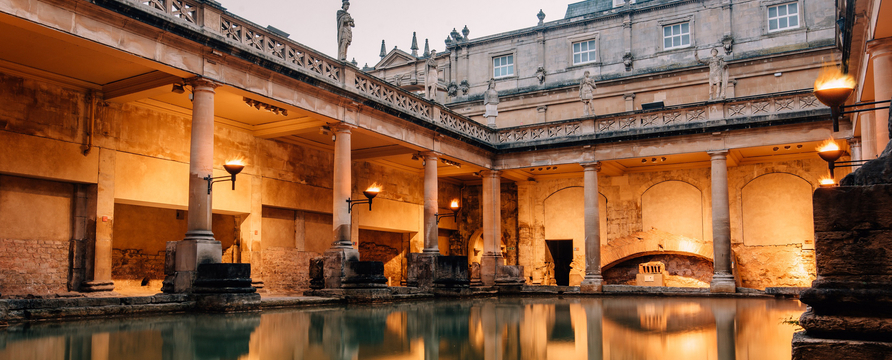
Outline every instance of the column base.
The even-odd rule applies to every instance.
[[[587,275],[583,280],[580,285],[580,293],[597,293],[602,292],[603,282],[603,277],[600,275]]]
[[[428,253],[423,252],[421,253],[412,253],[408,254],[407,280],[406,285],[410,287],[417,287],[427,289],[433,287],[434,275],[434,264],[439,253],[428,252]]]
[[[359,261],[359,251],[351,247],[349,248],[333,248],[326,251],[323,256],[323,274],[324,288],[331,289],[342,288],[342,279],[345,274],[345,270],[346,262],[351,261]]]
[[[97,292],[114,291],[114,281],[97,281],[86,281],[81,284],[80,292]]]
[[[194,281],[197,274],[198,265],[203,264],[215,264],[222,263],[222,246],[220,241],[203,239],[196,240],[194,235],[190,237],[187,233],[187,239],[177,242],[175,256],[175,274],[170,278],[164,280],[172,285],[174,293],[191,293]]]
[[[736,283],[733,275],[718,274],[714,274],[713,278],[710,284],[710,292],[715,293],[736,293]]]
[[[480,279],[484,286],[494,286],[497,270],[497,266],[503,264],[503,258],[499,255],[484,255],[481,257],[480,270]]]

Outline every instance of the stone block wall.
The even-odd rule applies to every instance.
[[[69,262],[69,242],[63,241],[11,239],[0,238],[0,292],[3,296],[32,294],[41,295],[64,292],[68,292],[67,285]]]
[[[140,249],[116,249],[112,250],[112,277],[116,280],[141,280],[145,278],[152,280],[164,280],[164,264],[165,252],[161,251],[156,253],[147,253]]]
[[[309,260],[314,257],[321,256],[321,253],[301,251],[293,248],[277,247],[269,247],[262,251],[263,271],[263,277],[265,289],[272,293],[287,293],[302,292],[309,289]]]

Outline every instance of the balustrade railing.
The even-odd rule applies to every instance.
[[[278,59],[288,66],[301,69],[311,75],[343,86],[347,89],[388,105],[436,125],[493,146],[551,141],[583,135],[620,135],[624,132],[648,130],[654,131],[684,124],[705,123],[715,120],[724,120],[806,110],[823,107],[809,90],[697,104],[652,111],[628,113],[502,129],[493,129],[452,111],[446,107],[429,101],[387,82],[349,67],[352,76],[347,76],[347,65],[226,12],[220,14],[219,25],[203,23],[209,19],[200,19],[202,2],[190,0],[137,0],[138,3],[169,15],[182,21],[214,29],[226,38],[250,50],[265,54]]]

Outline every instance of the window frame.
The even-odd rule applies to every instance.
[[[802,16],[801,6],[798,1],[793,1],[782,3],[766,5],[765,17],[766,21],[765,24],[767,32],[771,33],[792,30],[800,28],[802,25]],[[796,26],[789,26],[789,19],[792,17],[789,13],[789,5],[795,5],[797,10],[795,17],[796,17],[797,22]],[[771,30],[771,20],[776,19],[779,23],[782,18],[787,19],[788,26],[781,28],[781,27]],[[781,7],[785,7],[787,11],[787,15],[778,15],[773,18],[770,15],[771,9],[774,8],[779,10]]]
[[[490,74],[493,79],[503,79],[513,77],[515,77],[517,73],[517,67],[516,56],[514,51],[503,53],[491,54],[490,59],[490,65],[491,69]],[[495,72],[497,68],[509,67],[507,66],[511,66],[512,72],[508,74],[500,76],[495,76]],[[512,58],[512,62],[503,66],[495,66],[495,60],[501,58],[506,58],[510,56]]]
[[[571,67],[596,65],[601,63],[600,36],[599,32],[588,33],[567,37],[567,43],[568,55],[567,68],[573,68]],[[585,62],[575,63],[574,58],[575,53],[573,48],[576,43],[591,42],[594,41],[594,57]]]
[[[660,38],[663,51],[667,51],[691,47],[694,43],[693,34],[693,26],[692,21],[683,21],[671,23],[661,24],[660,33],[661,34]],[[688,43],[670,47],[666,47],[666,39],[671,38],[680,37],[682,40],[684,35],[688,35]],[[677,35],[671,34],[667,37],[665,33],[667,28],[671,29],[675,26],[679,26],[679,31],[681,31],[681,26],[686,24],[688,29],[687,33],[680,33]]]
[[[761,23],[760,28],[762,36],[770,37],[779,36],[783,36],[790,33],[805,32],[808,28],[807,8],[806,8],[803,0],[760,0],[759,7],[763,21]],[[798,12],[798,27],[791,27],[775,30],[769,30],[769,20],[768,18],[769,8],[781,5],[791,4],[792,3],[796,3]]]

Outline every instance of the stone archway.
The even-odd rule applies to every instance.
[[[688,237],[677,235],[659,230],[654,229],[644,232],[639,232],[626,237],[613,240],[606,246],[602,246],[602,273],[607,284],[635,284],[634,278],[637,273],[637,265],[642,262],[659,261],[666,265],[666,286],[691,287],[708,287],[713,271],[713,251],[711,243]]]
[[[484,252],[483,237],[482,229],[477,229],[472,235],[469,239],[468,244],[468,263],[471,264],[475,262],[480,263],[482,256]],[[500,238],[500,248],[503,258],[506,256],[506,251],[507,247],[504,238]]]
[[[645,255],[665,253],[677,253],[704,258],[711,261],[714,255],[711,242],[696,239],[682,236],[655,229],[637,233],[621,238],[611,240],[609,244],[601,247],[602,271],[608,269],[617,263],[621,261]]]

